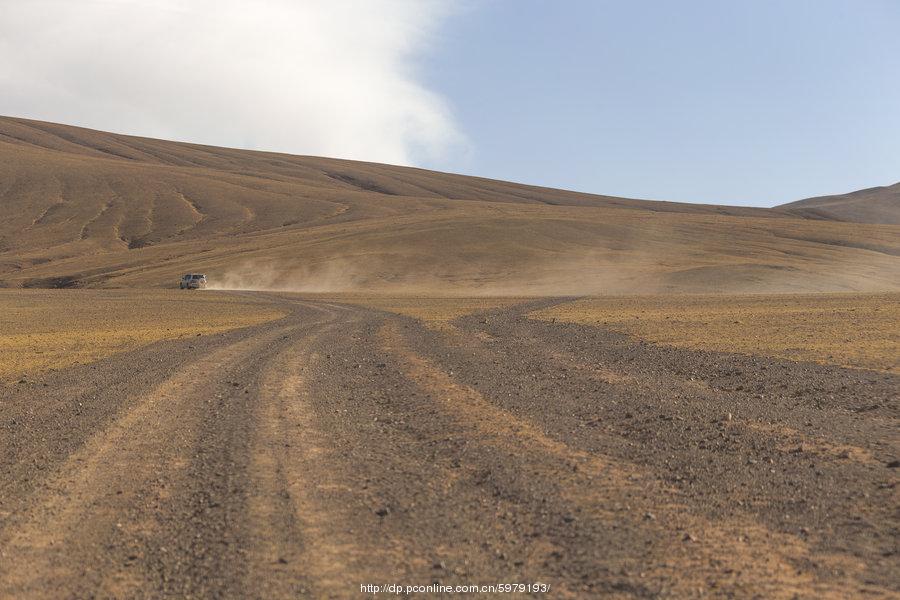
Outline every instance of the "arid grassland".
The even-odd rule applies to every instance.
[[[895,372],[900,371],[900,294],[816,294],[810,295],[680,296],[635,296],[583,298],[537,310],[528,315],[533,318],[602,326],[650,342],[692,349],[704,349],[776,357]],[[8,290],[0,292],[0,378],[8,379],[89,362],[160,340],[214,333],[273,320],[284,315],[254,297],[215,292],[60,290]],[[430,298],[410,296],[376,296],[354,294],[315,297],[406,315],[436,327],[470,314],[508,306],[528,300],[524,298]]]
[[[0,380],[30,376],[39,372],[64,368],[75,364],[88,363],[112,354],[130,350],[163,339],[171,339],[208,334],[256,324],[281,317],[284,313],[253,298],[209,292],[193,293],[159,290],[124,290],[108,291],[86,290],[2,290],[0,294]]]
[[[583,299],[535,311],[531,317],[602,326],[651,342],[691,349],[704,349],[775,357],[894,372],[900,369],[900,294],[877,294],[754,295],[734,296],[633,296]]]
[[[792,598],[895,597],[900,586],[895,549],[897,441],[897,295],[568,298],[444,298],[77,289],[73,290],[6,290],[0,297],[0,597],[349,597],[366,581],[546,581],[560,597],[655,597]],[[811,359],[878,370],[797,361]]]

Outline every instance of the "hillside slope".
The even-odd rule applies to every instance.
[[[887,224],[900,225],[900,182],[893,185],[871,188],[845,194],[811,198],[785,204],[781,208],[802,216],[863,223]]]
[[[126,136],[21,119],[0,118],[0,286],[102,286],[123,287],[172,286],[183,271],[205,271],[216,285],[323,291],[373,291],[462,294],[485,293],[569,294],[659,291],[798,291],[899,289],[900,227],[811,219],[787,209],[757,209],[635,200],[571,192],[388,165],[210,147]]]

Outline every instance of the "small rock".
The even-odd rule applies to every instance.
[[[685,533],[682,539],[683,541],[688,542],[696,542],[697,540],[694,536],[689,533]]]
[[[389,514],[389,509],[386,507],[381,507],[375,510],[375,514],[380,517],[383,517]]]

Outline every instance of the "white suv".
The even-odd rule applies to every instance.
[[[180,289],[201,289],[206,287],[207,283],[206,275],[201,274],[187,274],[182,277],[179,285]]]

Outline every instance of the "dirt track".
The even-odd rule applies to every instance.
[[[521,316],[540,302],[465,318],[433,330],[412,319],[357,307],[271,295],[271,301],[295,311],[284,319],[227,333],[159,343],[94,363],[0,387],[0,597],[360,597],[360,584],[478,584],[546,582],[553,596],[896,597],[900,592],[900,562],[897,555],[898,377],[883,373],[652,346],[597,328],[528,320]]]

